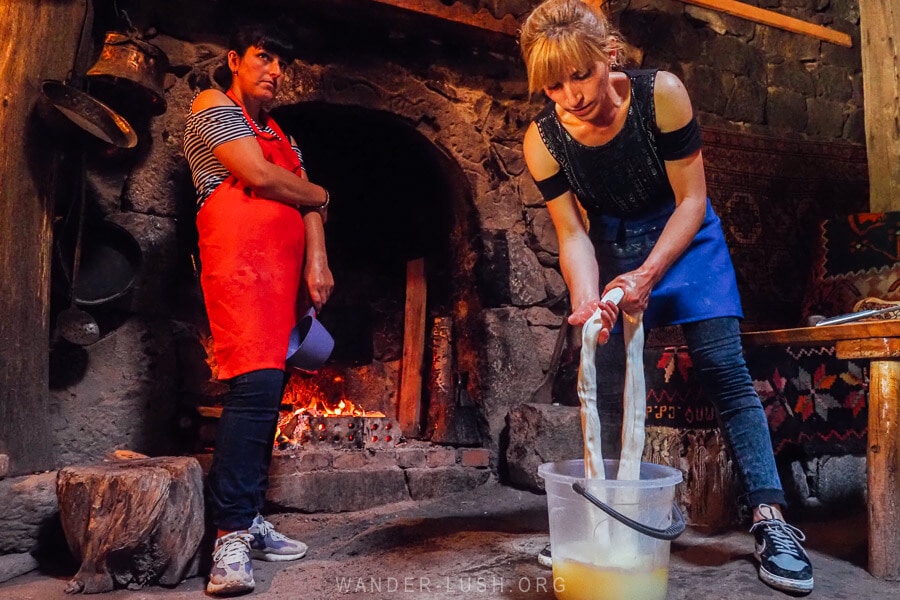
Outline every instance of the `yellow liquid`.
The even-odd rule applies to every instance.
[[[576,561],[553,559],[554,592],[557,600],[666,600],[668,572],[667,568],[659,568],[652,571],[633,571],[597,566]]]

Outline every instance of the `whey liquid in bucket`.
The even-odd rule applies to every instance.
[[[667,593],[668,569],[663,567],[647,571],[617,568],[610,568],[569,559],[553,559],[554,590],[557,600],[665,600]]]

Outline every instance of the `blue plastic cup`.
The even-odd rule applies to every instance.
[[[333,351],[335,340],[316,317],[315,308],[310,308],[308,312],[302,317],[291,331],[286,361],[287,366],[307,371],[316,371],[322,367]]]

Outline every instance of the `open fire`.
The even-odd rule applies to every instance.
[[[296,373],[290,378],[282,400],[282,407],[291,407],[281,413],[275,440],[279,448],[284,450],[310,444],[315,445],[320,444],[344,448],[378,448],[395,446],[400,430],[398,423],[379,411],[368,411],[348,398],[343,388],[344,380],[342,376],[322,370],[317,376]]]

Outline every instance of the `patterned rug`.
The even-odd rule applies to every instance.
[[[832,455],[865,453],[868,414],[867,403],[868,361],[849,361],[835,358],[835,349],[832,345],[820,347],[761,347],[747,349],[745,353],[755,389],[759,395],[766,413],[775,454],[799,448],[807,455]],[[663,349],[655,368],[645,362],[646,380],[648,391],[647,425],[687,428],[709,428],[719,426],[714,409],[693,373],[691,362],[685,347]],[[645,355],[648,360],[653,354],[649,350]]]
[[[825,219],[868,210],[868,171],[864,147],[845,143],[808,142],[703,128],[703,151],[709,196],[722,220],[727,243],[732,255],[745,314],[743,329],[747,331],[793,327],[801,323],[805,292],[812,280],[815,249],[819,242],[819,225]]]
[[[883,213],[858,213],[827,220],[820,227],[818,250],[813,263],[813,282],[804,302],[804,315],[819,315],[830,316],[851,312],[868,297],[884,301],[900,301],[900,212]]]

